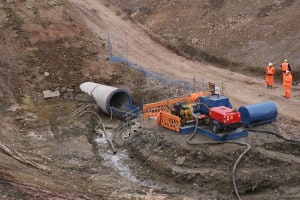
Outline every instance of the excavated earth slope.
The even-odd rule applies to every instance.
[[[154,38],[167,45],[176,52],[183,54],[197,60],[205,60],[231,70],[249,74],[249,73],[261,75],[265,66],[270,62],[275,63],[278,70],[283,59],[287,58],[293,68],[295,81],[300,83],[300,60],[299,56],[300,50],[300,15],[299,11],[300,7],[300,2],[295,0],[281,0],[249,1],[245,0],[241,1],[229,0],[209,0],[199,1],[195,0],[185,1],[132,0],[124,1],[120,1],[112,0],[112,2],[127,12],[130,17],[146,26],[150,31]]]

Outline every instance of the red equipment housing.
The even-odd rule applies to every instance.
[[[236,123],[240,123],[241,121],[241,116],[240,112],[236,111],[235,111],[232,109],[224,106],[220,106],[218,107],[214,107],[209,109],[209,114],[210,118],[215,120],[225,125],[235,124]]]

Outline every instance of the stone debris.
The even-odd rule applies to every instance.
[[[186,157],[184,156],[180,156],[176,158],[176,164],[179,165],[183,165],[186,159]]]
[[[59,91],[55,90],[57,91],[45,90],[43,92],[44,99],[55,97],[61,96],[60,95]]]

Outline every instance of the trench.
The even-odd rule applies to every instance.
[[[130,158],[130,154],[127,150],[122,144],[118,145],[117,151],[114,147],[111,141],[115,138],[118,133],[113,130],[115,129],[109,129],[112,131],[107,131],[106,128],[99,129],[101,123],[105,128],[106,125],[111,126],[115,126],[117,122],[110,120],[107,124],[103,122],[101,117],[95,112],[91,111],[85,111],[81,113],[80,112],[75,115],[81,115],[85,113],[95,114],[89,117],[89,126],[95,128],[88,132],[88,140],[92,147],[95,155],[101,163],[105,167],[113,169],[115,173],[124,178],[135,184],[145,187],[153,189],[162,190],[169,187],[167,184],[163,183],[150,179],[138,178],[139,174],[136,169],[140,169],[139,164]],[[94,116],[97,116],[99,121],[95,120]],[[118,120],[117,124],[120,126],[120,121]],[[121,143],[125,143],[127,142],[121,141]],[[104,119],[107,120],[108,118]]]
[[[126,150],[122,148],[118,149],[118,152],[114,154],[110,149],[109,144],[105,138],[96,134],[92,140],[92,144],[96,155],[99,159],[104,161],[103,165],[114,170],[118,175],[128,180],[133,183],[141,186],[158,190],[163,190],[169,186],[164,183],[159,182],[155,180],[149,179],[139,178],[139,172],[134,169],[140,168],[139,163],[131,159],[129,154],[131,153]],[[108,137],[112,138],[113,134],[108,131]]]
[[[140,135],[135,135],[134,141],[130,146],[130,151],[134,154],[133,159],[141,164],[147,165],[147,167],[160,176],[171,179],[183,185],[197,185],[201,188],[197,190],[212,190],[217,187],[220,194],[230,194],[232,187],[230,179],[230,171],[234,162],[242,151],[241,147],[235,147],[229,144],[216,145],[200,145],[195,148],[189,147],[185,147],[164,137],[157,135],[155,141],[146,135],[142,134]],[[293,183],[299,182],[299,175],[300,165],[298,156],[300,144],[284,142],[273,142],[267,145],[270,150],[263,150],[264,147],[255,145],[242,159],[237,169],[237,174],[236,181],[241,194],[251,193],[254,194],[262,194],[267,192],[272,188],[279,188],[283,185],[289,185],[293,186]],[[180,157],[184,157],[184,163],[179,165],[174,162]],[[286,173],[286,168],[288,164],[289,173]],[[140,146],[147,147],[146,151]],[[285,149],[283,153],[277,152]],[[157,143],[159,141],[165,141],[161,142]]]

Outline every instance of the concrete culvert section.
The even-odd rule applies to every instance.
[[[129,93],[125,90],[109,86],[96,83],[92,82],[85,82],[80,85],[81,90],[94,98],[97,104],[104,113],[109,114],[112,112],[116,115],[120,117],[125,116],[123,115],[127,113],[125,112],[130,112],[130,108],[132,104],[132,99]]]

